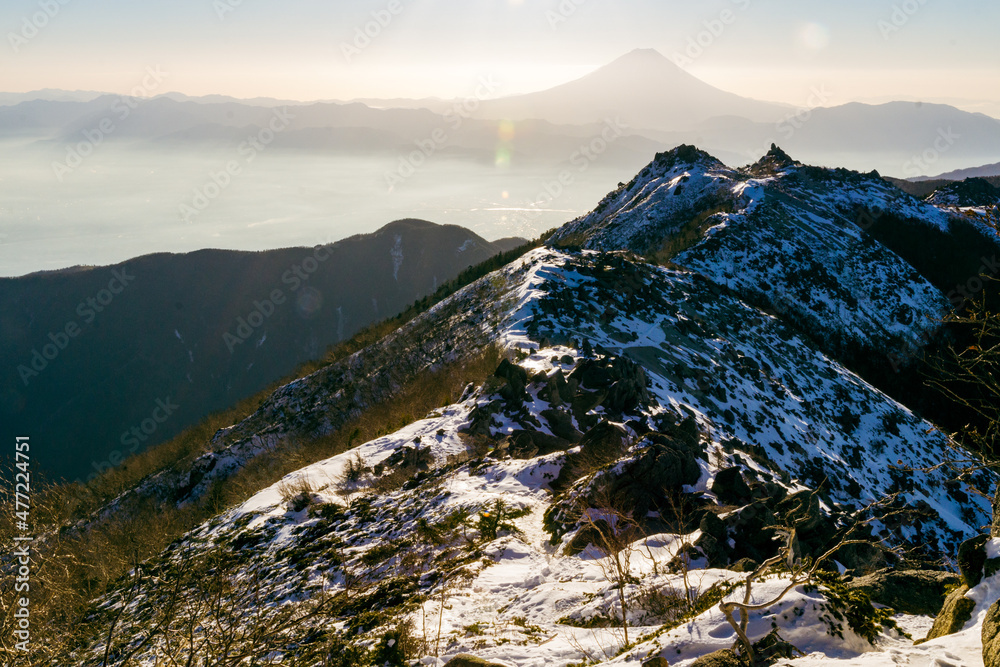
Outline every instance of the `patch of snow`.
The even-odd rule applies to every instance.
[[[393,273],[394,279],[398,281],[398,274],[404,260],[402,235],[396,235],[394,245],[389,252],[393,262]]]

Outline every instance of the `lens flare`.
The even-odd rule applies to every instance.
[[[826,48],[830,42],[830,33],[827,27],[822,24],[813,22],[803,24],[799,27],[797,39],[799,44],[807,49],[814,51],[820,51]]]
[[[497,147],[495,158],[495,166],[499,168],[508,168],[511,163],[511,149],[507,146],[501,145]]]
[[[323,297],[320,291],[312,287],[306,287],[299,295],[296,301],[296,308],[298,315],[304,319],[310,319],[316,315],[322,307],[323,303]]]
[[[502,168],[510,167],[513,150],[513,142],[516,134],[515,125],[512,121],[506,120],[501,120],[498,125],[498,141],[495,158],[495,166]]]
[[[501,142],[509,142],[513,141],[516,132],[514,123],[508,120],[504,120],[499,122],[498,131],[498,137]]]

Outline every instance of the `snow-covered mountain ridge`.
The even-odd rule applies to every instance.
[[[776,150],[747,170],[731,170],[704,153],[683,147],[659,157],[633,181],[605,198],[594,212],[560,229],[549,243],[459,292],[377,344],[280,389],[250,418],[218,434],[193,469],[146,482],[175,487],[174,502],[191,503],[260,453],[328,433],[427,372],[496,344],[508,353],[494,375],[415,423],[300,470],[193,531],[144,567],[147,579],[109,595],[95,615],[95,628],[125,609],[108,653],[153,665],[170,643],[150,630],[169,624],[176,582],[214,581],[247,627],[284,629],[261,640],[268,658],[288,664],[401,664],[405,656],[436,665],[468,652],[502,665],[641,664],[655,655],[684,666],[737,640],[714,602],[735,597],[747,569],[782,552],[782,530],[794,533],[798,559],[818,558],[874,501],[891,500],[865,536],[872,545],[840,548],[833,561],[850,575],[905,562],[873,545],[906,549],[909,567],[954,559],[956,547],[990,522],[990,503],[934,467],[948,451],[946,435],[856,375],[837,359],[838,346],[889,354],[925,340],[949,305],[943,293],[904,258],[867,234],[857,211],[909,221],[948,233],[955,216],[894,190],[875,176],[805,168]],[[758,640],[774,628],[817,664],[927,664],[955,659],[940,639],[915,647],[887,626],[873,643],[854,628],[828,620],[843,612],[831,592],[798,586],[786,599],[753,613],[749,632]],[[636,532],[623,590],[616,589],[591,521],[614,508],[635,523]],[[687,618],[662,606],[688,593],[708,596]],[[756,601],[788,585],[787,577],[776,572],[755,588]],[[108,648],[102,635],[75,657],[90,664]],[[924,629],[924,620],[912,612],[896,616],[904,630]],[[989,492],[993,479],[984,472],[969,481],[978,491]],[[625,600],[629,645],[616,625]]]
[[[957,215],[907,195],[877,175],[803,166],[775,147],[756,164],[734,170],[691,146],[661,154],[634,179],[606,197],[593,212],[563,226],[552,239],[552,244],[597,249],[627,249],[688,268],[732,289],[748,301],[782,315],[816,337],[827,352],[840,353],[849,348],[903,359],[930,339],[948,308],[945,285],[935,285],[889,246],[877,241],[870,232],[881,221],[931,234],[953,235],[952,227],[969,223]],[[991,246],[990,231],[982,226],[982,246]]]

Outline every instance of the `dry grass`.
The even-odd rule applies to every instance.
[[[310,441],[300,441],[262,455],[227,480],[219,498],[224,508],[243,501],[252,493],[276,482],[290,472],[348,450],[355,446],[393,432],[424,417],[436,408],[455,402],[469,382],[480,383],[496,370],[503,356],[498,348],[491,346],[465,360],[448,364],[435,371],[425,371],[408,383],[390,400],[370,408],[359,417],[345,423],[342,427],[327,435]]]
[[[75,638],[90,601],[102,595],[138,563],[158,553],[178,537],[228,507],[244,501],[258,491],[277,482],[291,472],[398,429],[459,398],[469,381],[479,384],[496,369],[502,357],[498,348],[490,347],[467,358],[424,373],[413,379],[388,401],[372,407],[334,432],[316,440],[292,442],[253,459],[233,476],[214,485],[200,502],[178,509],[175,503],[147,499],[82,530],[66,529],[71,519],[90,509],[100,508],[105,498],[113,497],[146,475],[196,458],[217,429],[255,410],[260,398],[249,399],[237,407],[218,415],[140,457],[127,470],[111,471],[95,482],[90,494],[82,494],[77,485],[52,485],[34,490],[38,529],[64,527],[37,545],[32,574],[32,611],[33,645],[48,647],[35,652],[29,662],[13,661],[17,656],[7,647],[0,643],[0,661],[10,660],[12,664],[42,664],[65,651]],[[0,514],[0,542],[9,544],[14,534],[12,516]],[[15,623],[12,604],[0,624],[0,635],[10,637]],[[0,582],[0,594],[7,600],[12,594],[13,578]],[[292,502],[307,489],[291,483],[286,491]],[[12,508],[13,502],[4,502],[4,508]]]
[[[57,525],[65,520],[84,518],[147,478],[164,470],[181,469],[209,450],[212,437],[220,430],[244,419],[255,412],[266,399],[279,387],[288,382],[282,380],[255,395],[240,402],[228,409],[208,416],[201,422],[187,429],[170,440],[139,453],[130,458],[119,466],[109,470],[88,484],[69,484],[49,487],[49,492],[57,494],[63,498],[58,511],[47,516],[43,525]],[[298,373],[305,372],[308,366],[296,370],[295,377],[301,377]]]

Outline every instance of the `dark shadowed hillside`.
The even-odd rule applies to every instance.
[[[354,237],[328,246],[283,249],[259,253],[207,250],[182,255],[158,254],[137,258],[116,266],[79,268],[0,280],[0,351],[5,375],[0,383],[0,417],[5,438],[29,432],[48,452],[41,458],[51,474],[75,478],[115,464],[149,445],[167,439],[208,414],[254,394],[370,323],[392,316],[468,267],[522,243],[518,238],[491,243],[461,227],[409,220],[395,222],[372,234]]]

